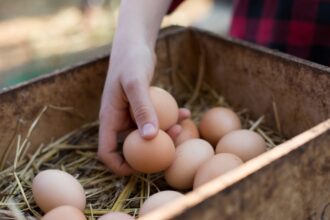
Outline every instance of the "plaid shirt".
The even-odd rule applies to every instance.
[[[234,0],[234,10],[230,32],[231,36],[252,42],[306,59],[322,64],[330,66],[330,0]],[[178,0],[174,0],[174,4]]]

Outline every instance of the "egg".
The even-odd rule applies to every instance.
[[[176,149],[174,162],[171,165],[165,172],[165,178],[168,184],[174,188],[182,190],[192,188],[195,174],[198,168],[205,162],[211,158],[214,154],[214,149],[209,143],[204,140],[200,139],[190,139],[179,145]]]
[[[229,171],[239,166],[244,163],[243,162],[240,158],[235,155],[227,153],[222,153],[214,156],[209,160],[202,165],[197,171],[194,180],[193,188],[195,189],[209,181],[216,178],[216,177],[220,176]]]
[[[199,130],[202,137],[209,142],[214,146],[218,143],[218,142],[223,136],[231,131],[240,129],[241,127],[241,123],[239,118],[236,114],[236,113],[231,110],[227,108],[221,107],[214,107],[209,110],[202,116],[199,127]]]
[[[184,120],[179,123],[181,125],[182,129],[182,130],[179,134],[175,139],[175,146],[177,146],[183,143],[184,141],[195,138],[199,138],[199,134],[197,126],[195,125],[194,121],[189,118]]]
[[[154,194],[147,199],[143,204],[140,209],[139,214],[140,217],[162,206],[176,199],[185,196],[181,193],[176,191],[166,190],[168,191],[162,191]]]
[[[104,215],[97,219],[100,220],[133,220],[135,219],[131,216],[125,213],[121,212],[110,212],[112,213],[108,213]]]
[[[124,157],[130,166],[134,169],[141,172],[146,173],[155,173],[164,170],[170,166],[174,159],[175,155],[175,148],[174,144],[172,140],[168,134],[161,130],[160,129],[158,133],[155,138],[148,140],[142,138],[137,129],[127,136],[124,142],[123,147],[123,153]]]
[[[150,94],[150,98],[153,105],[158,118],[159,128],[165,131],[178,122],[179,114],[179,110],[178,105],[176,101],[172,95],[170,93],[163,89],[158,87],[151,87],[149,88]],[[130,107],[131,118],[135,121],[134,113],[132,109]]]
[[[249,160],[261,154],[266,151],[266,144],[263,138],[257,133],[253,131],[242,129],[240,130],[233,131],[225,135],[218,143],[216,147],[216,153],[230,153],[234,154],[242,159],[244,162]]]
[[[41,218],[41,220],[86,220],[86,218],[82,212],[82,211],[74,207],[70,206],[61,206],[54,208]]]
[[[51,169],[42,171],[33,179],[32,186],[32,190],[34,199],[38,206],[45,212],[47,212],[57,207],[65,205],[69,205],[77,208],[81,210],[84,210],[86,202],[85,192],[79,181],[69,174],[60,170]]]

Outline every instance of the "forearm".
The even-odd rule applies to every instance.
[[[156,39],[162,19],[166,13],[171,2],[171,0],[122,0],[121,3],[118,23],[118,27],[115,35],[114,42],[114,46],[137,44],[143,44],[147,46],[152,49],[154,48]]]

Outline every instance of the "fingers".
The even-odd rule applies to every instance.
[[[140,133],[143,138],[147,139],[151,139],[157,135],[158,129],[158,122],[155,110],[151,101],[149,91],[149,86],[147,82],[143,82],[135,80],[131,80],[128,82],[123,84],[126,95],[130,104],[131,108],[133,114]]]
[[[191,113],[189,109],[185,108],[181,108],[180,107],[179,112],[178,124],[176,124],[171,127],[167,130],[167,134],[173,139],[171,140],[175,140],[179,134],[180,134],[182,130],[182,125],[181,127],[180,122],[190,117],[191,115]]]
[[[124,131],[120,132],[117,133],[117,143],[124,143],[124,142],[126,138],[132,131],[136,130],[136,127],[131,126],[130,128]]]
[[[112,170],[111,171],[115,173],[120,176],[127,176],[132,174],[136,172],[127,164],[122,156],[118,151],[108,152],[106,148],[99,147],[98,150],[97,154],[99,159],[100,160],[108,167]]]
[[[123,157],[117,148],[117,132],[128,126],[129,122],[124,118],[127,118],[127,112],[123,111],[119,109],[116,109],[108,103],[115,103],[106,98],[103,101],[100,113],[100,118],[99,141],[99,145],[97,155],[99,160],[101,161],[115,173],[118,175],[123,176],[129,175],[135,172],[125,161]]]
[[[179,116],[178,123],[179,123],[184,120],[190,117],[191,115],[191,113],[189,109],[185,108],[180,108],[179,111]]]
[[[178,135],[179,135],[182,130],[182,126],[177,124],[175,125],[174,125],[171,127],[166,131],[168,135],[173,139],[171,140],[175,140]]]
[[[125,161],[123,157],[117,150],[117,143],[116,132],[108,128],[106,124],[110,124],[105,121],[104,121],[100,123],[99,141],[99,145],[97,155],[99,160],[100,160],[115,173],[118,175],[123,176],[129,175],[135,172]]]

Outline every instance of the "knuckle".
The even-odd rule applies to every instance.
[[[98,118],[99,116],[99,121],[102,122],[105,117],[105,111],[102,107],[99,112]]]
[[[111,101],[108,99],[103,99],[101,103],[101,105],[99,111],[99,115],[98,115],[100,122],[101,122],[109,116],[109,114],[111,107]]]
[[[103,163],[104,159],[103,152],[99,149],[98,148],[97,155],[98,160],[102,161]]]
[[[110,108],[101,108],[99,112],[98,119],[99,119],[100,129],[102,129],[103,125],[104,124],[108,122],[110,119],[111,121],[111,110],[108,109]]]
[[[134,77],[130,77],[132,78],[123,81],[123,85],[124,89],[127,93],[130,93],[134,92],[138,89],[141,84],[141,80],[138,79]]]
[[[146,106],[140,106],[133,109],[133,113],[136,120],[136,121],[141,122],[146,121],[148,118],[148,113],[150,112],[150,108]]]

